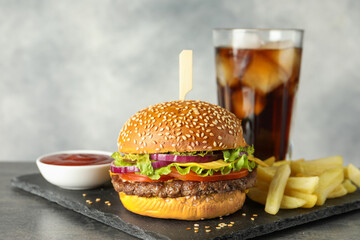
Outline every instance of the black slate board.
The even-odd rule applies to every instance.
[[[39,174],[31,174],[17,177],[11,180],[12,185],[56,203],[77,212],[132,235],[144,239],[177,239],[181,240],[194,239],[226,239],[230,238],[239,239],[245,239],[263,235],[269,233],[294,226],[354,210],[360,208],[360,190],[340,198],[327,200],[326,204],[320,207],[308,209],[280,210],[278,214],[274,216],[268,214],[264,212],[264,206],[247,200],[243,209],[234,214],[225,217],[221,220],[218,218],[210,220],[196,221],[184,221],[157,219],[140,216],[127,211],[122,205],[117,194],[109,183],[101,188],[90,190],[86,190],[78,191],[61,189],[49,183]],[[235,222],[234,226],[216,229],[219,223],[228,223]],[[200,224],[198,233],[193,232],[194,223]],[[205,226],[210,226],[211,232],[205,232]],[[250,219],[253,214],[258,214],[254,221]],[[108,206],[103,202],[107,200],[113,205]],[[90,205],[86,203],[87,198],[94,203]],[[95,198],[101,198],[101,202],[96,202]],[[85,197],[81,196],[84,192],[88,195]],[[191,227],[191,231],[185,229]],[[246,212],[246,216],[241,215]]]

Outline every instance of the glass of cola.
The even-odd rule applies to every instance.
[[[303,36],[303,30],[291,29],[214,29],[213,38],[215,48],[216,72],[219,105],[235,113],[242,121],[242,125],[246,142],[250,145],[254,145],[256,157],[263,159],[273,156],[279,161],[291,157],[290,131],[297,89],[299,82]]]

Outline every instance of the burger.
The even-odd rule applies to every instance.
[[[242,208],[246,196],[245,191],[256,183],[256,162],[252,159],[253,148],[247,145],[244,140],[240,120],[232,113],[222,107],[205,102],[204,101],[176,101],[160,103],[137,112],[125,123],[120,132],[118,140],[119,151],[114,153],[110,173],[114,189],[119,193],[120,200],[125,208],[137,214],[158,218],[189,220],[207,219],[231,214]]]

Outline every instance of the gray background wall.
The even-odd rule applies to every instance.
[[[360,114],[360,52],[359,48],[360,32],[360,1],[355,0],[301,1],[277,0],[233,1],[167,1],[163,0],[141,1],[80,1],[0,0],[0,161],[32,160],[44,153],[67,149],[97,149],[115,151],[117,134],[125,120],[140,109],[149,105],[178,98],[178,54],[183,49],[194,49],[194,88],[187,99],[202,99],[213,103],[217,103],[211,29],[216,27],[302,28],[306,30],[305,37],[301,81],[292,136],[295,147],[294,157],[304,157],[308,159],[337,154],[343,155],[346,162],[360,163],[358,151],[360,144],[359,118]]]

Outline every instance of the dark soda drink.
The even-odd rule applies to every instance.
[[[298,48],[282,42],[275,43],[265,44],[260,48],[250,49],[239,49],[231,47],[216,47],[216,65],[219,105],[235,113],[242,121],[242,125],[246,142],[250,145],[254,145],[256,158],[265,159],[274,155],[277,160],[286,159],[289,143],[290,129],[295,98],[299,82],[300,66],[302,49]]]

